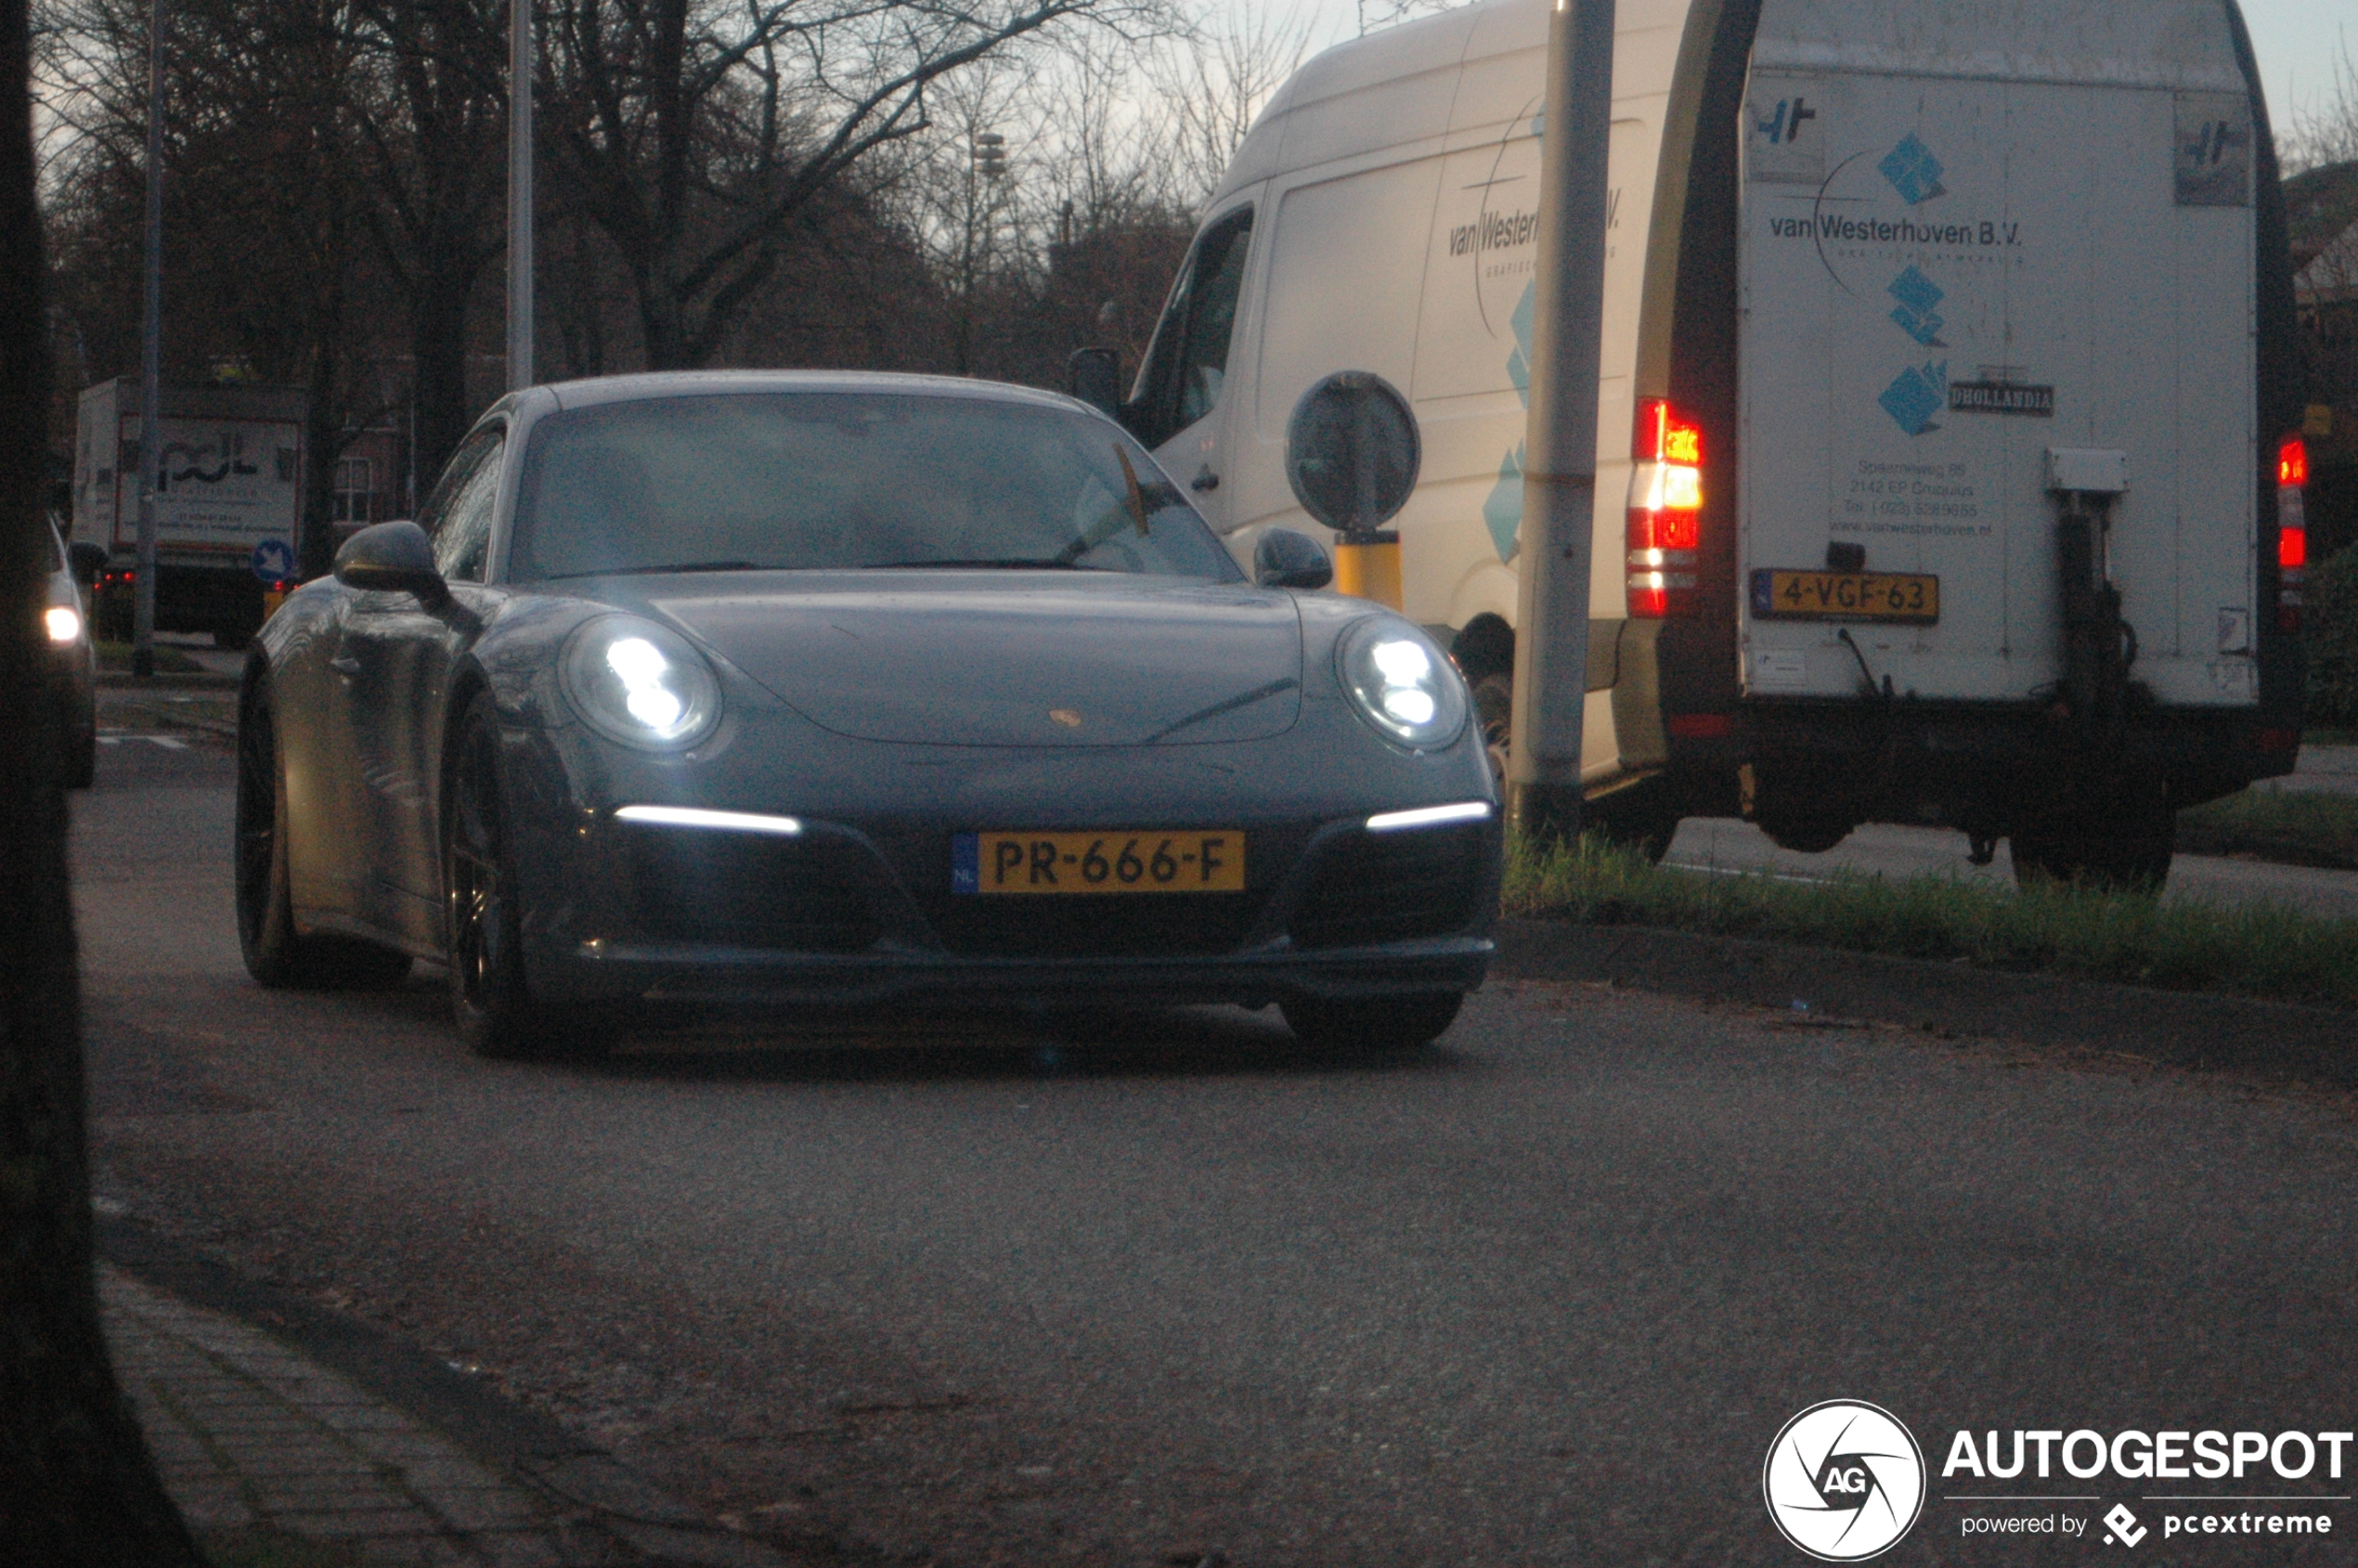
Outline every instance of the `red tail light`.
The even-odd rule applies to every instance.
[[[2281,441],[2278,457],[2278,483],[2280,486],[2305,486],[2308,479],[2308,462],[2303,437],[2291,434]]]
[[[2298,434],[2286,436],[2279,445],[2277,467],[2278,578],[2277,624],[2280,630],[2298,630],[2300,625],[2307,556],[2304,488],[2309,474],[2305,443]]]
[[[1629,614],[1641,619],[1692,613],[1700,538],[1704,441],[1700,426],[1681,418],[1667,399],[1649,398],[1640,401],[1633,445],[1634,465],[1627,505],[1626,577]]]

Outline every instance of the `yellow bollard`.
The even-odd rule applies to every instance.
[[[263,597],[264,621],[267,621],[279,609],[287,596],[287,589],[282,584],[273,584],[265,588]]]
[[[1395,530],[1370,531],[1341,534],[1335,546],[1335,588],[1340,593],[1367,599],[1399,610],[1404,603],[1399,537]]]

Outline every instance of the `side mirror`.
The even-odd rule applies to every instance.
[[[109,561],[109,552],[104,547],[89,541],[75,541],[68,547],[70,567],[76,579],[85,587],[94,586]]]
[[[363,591],[407,591],[414,594],[430,609],[448,599],[448,590],[436,566],[428,537],[413,521],[393,521],[367,527],[353,535],[336,552],[333,576],[344,586]]]
[[[1334,577],[1333,563],[1325,549],[1313,538],[1290,529],[1272,526],[1262,535],[1254,550],[1254,579],[1263,588],[1314,590],[1327,587]]]
[[[1119,420],[1121,401],[1120,385],[1121,357],[1118,350],[1107,347],[1086,347],[1074,351],[1069,358],[1069,391],[1073,396]]]

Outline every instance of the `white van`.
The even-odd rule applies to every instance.
[[[1594,819],[1659,848],[1680,815],[1745,813],[1789,848],[1827,849],[1860,821],[1945,823],[1967,833],[1980,860],[2009,836],[2018,869],[2149,880],[2167,871],[2173,811],[2292,767],[2301,707],[2299,489],[2296,347],[2275,162],[2247,35],[2233,0],[1620,0],[1616,40],[1584,780]],[[1332,49],[1305,65],[1270,102],[1214,196],[1121,415],[1245,557],[1270,525],[1311,529],[1284,475],[1286,422],[1303,390],[1334,370],[1374,371],[1406,395],[1422,435],[1422,476],[1396,523],[1404,610],[1447,635],[1496,720],[1510,671],[1536,239],[1546,0],[1489,0]]]

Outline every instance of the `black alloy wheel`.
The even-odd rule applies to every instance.
[[[270,695],[266,679],[251,681],[239,719],[233,877],[236,913],[242,960],[253,980],[266,989],[384,989],[399,984],[410,971],[413,960],[406,953],[353,939],[328,935],[299,936],[294,929],[287,853],[288,822]]]
[[[1281,1004],[1281,1012],[1299,1043],[1314,1050],[1359,1055],[1381,1055],[1411,1052],[1432,1043],[1451,1026],[1462,1005],[1463,992],[1441,992],[1343,1001],[1300,998]]]
[[[566,1016],[531,997],[524,970],[521,902],[509,848],[498,762],[499,731],[496,710],[488,693],[478,693],[466,711],[453,752],[445,815],[447,960],[454,1016],[462,1040],[475,1054],[495,1059],[589,1058],[603,1054],[603,1034],[585,1020]]]

